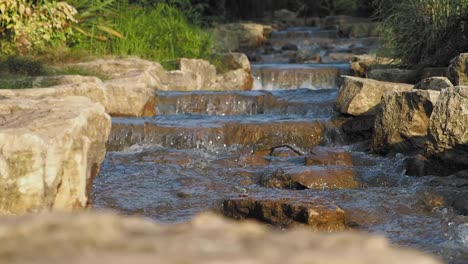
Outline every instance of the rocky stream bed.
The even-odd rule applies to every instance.
[[[139,215],[167,223],[183,222],[204,211],[212,210],[236,219],[254,219],[282,228],[306,225],[313,230],[324,231],[356,230],[384,235],[396,244],[439,255],[449,264],[463,264],[468,262],[467,177],[463,175],[414,177],[406,175],[407,156],[402,154],[391,155],[387,157],[370,154],[369,147],[370,135],[351,136],[342,128],[353,127],[353,119],[335,112],[334,105],[342,80],[341,75],[350,73],[350,64],[341,58],[356,52],[364,54],[372,50],[374,39],[341,39],[333,31],[314,28],[295,28],[273,34],[268,44],[253,51],[250,57],[258,61],[252,65],[255,90],[216,92],[206,91],[184,92],[156,91],[155,117],[129,118],[112,118],[112,128],[107,147],[107,154],[91,193],[93,207],[97,209],[113,209],[128,215]],[[322,55],[318,62],[311,53]]]

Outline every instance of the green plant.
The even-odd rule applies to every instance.
[[[113,28],[112,19],[118,16],[116,8],[117,0],[67,0],[67,3],[73,6],[78,12],[76,19],[79,23],[72,27],[86,37],[95,38],[102,41],[106,41],[110,37],[124,38],[122,34]]]
[[[0,40],[1,54],[25,54],[33,52],[39,53],[50,47],[64,44],[71,33],[72,35],[71,24],[76,23],[75,16],[77,11],[71,6],[64,2],[50,1],[44,1],[35,5],[25,0],[2,0],[0,3]]]
[[[409,66],[419,65],[436,66],[445,66],[457,54],[468,50],[468,33],[465,26],[468,21],[468,0],[400,0],[392,2],[381,0],[376,1],[378,14],[382,20],[381,27],[382,34],[384,38],[384,44],[381,52],[385,54],[401,59],[403,63]]]
[[[195,58],[207,58],[211,51],[212,41],[210,33],[194,25],[190,25],[184,15],[174,7],[164,3],[157,4],[152,8],[148,8],[123,2],[118,7],[118,16],[126,19],[115,19],[114,23],[116,30],[122,33],[126,37],[123,39],[113,39],[103,42],[91,39],[81,43],[75,48],[89,50],[94,54],[99,55],[111,54],[121,56],[137,55],[144,58],[151,59],[161,62],[167,68],[174,68],[177,60],[182,57]]]

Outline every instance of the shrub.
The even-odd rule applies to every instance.
[[[73,7],[64,2],[48,1],[43,1],[35,6],[28,1],[24,0],[5,0],[0,2],[0,46],[2,54],[25,54],[33,52],[41,52],[51,47],[59,45],[64,45],[69,35],[73,34],[70,25],[76,21],[74,17],[77,12]]]
[[[193,58],[207,58],[211,51],[212,41],[210,33],[196,26],[189,24],[183,14],[175,8],[165,3],[159,3],[153,8],[145,8],[141,6],[122,3],[118,8],[118,16],[123,19],[115,19],[114,23],[115,29],[124,35],[125,39],[110,39],[104,42],[91,39],[88,41],[80,43],[76,48],[89,50],[96,55],[101,55],[110,54],[124,56],[134,55],[158,61],[168,68],[174,68],[177,59],[182,57]]]
[[[384,45],[381,52],[394,57],[401,59],[403,63],[412,66],[419,64],[427,66],[444,66],[448,64],[450,60],[458,54],[468,50],[468,32],[465,26],[468,21],[468,0],[401,0],[395,1],[377,0],[379,16],[382,18],[381,28],[384,39]]]

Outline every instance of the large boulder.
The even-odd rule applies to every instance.
[[[87,213],[78,214],[50,214],[38,216],[27,216],[0,218],[0,239],[3,243],[0,250],[0,262],[12,264],[47,264],[68,263],[75,264],[82,263],[95,264],[100,263],[129,264],[138,263],[142,264],[159,263],[173,264],[180,263],[200,263],[213,264],[217,263],[236,264],[242,263],[261,264],[299,263],[320,264],[328,263],[339,264],[366,263],[393,264],[401,263],[424,264],[442,264],[436,258],[405,248],[400,248],[391,244],[385,238],[352,232],[334,233],[316,233],[303,229],[288,231],[276,230],[250,222],[235,222],[210,214],[205,214],[194,218],[191,222],[172,225],[156,224],[144,219],[131,218],[107,214]]]
[[[107,106],[107,95],[104,83],[99,79],[95,77],[81,77],[55,76],[52,82],[58,83],[59,85],[46,88],[16,89],[8,90],[10,89],[0,89],[0,96],[9,98],[38,99],[42,99],[51,97],[56,98],[63,98],[69,96],[83,96],[87,97],[93,101],[99,103],[104,106]],[[49,78],[41,77],[39,82],[44,84],[49,81]]]
[[[82,69],[92,74],[104,79],[115,79],[124,77],[129,76],[135,76],[136,74],[147,73],[148,76],[152,76],[155,79],[161,78],[164,79],[165,70],[159,63],[137,58],[126,58],[124,59],[100,59],[92,61],[73,64],[67,65],[70,67]],[[157,80],[148,79],[148,86],[158,86]]]
[[[448,76],[451,81],[454,85],[461,86],[468,85],[468,53],[463,53],[452,59],[448,68]]]
[[[152,78],[148,72],[134,72],[127,73],[125,77],[120,77],[102,82],[98,77],[76,76],[50,76],[38,77],[34,79],[33,84],[35,86],[43,87],[47,85],[57,85],[44,88],[21,89],[9,90],[0,90],[0,95],[9,98],[16,98],[41,99],[50,97],[57,98],[63,98],[67,96],[84,96],[103,105],[108,113],[113,116],[129,116],[133,117],[150,116],[154,116],[154,107],[155,98],[153,89],[148,87],[148,83],[150,83]]]
[[[372,142],[372,147],[373,151],[378,153],[399,152],[422,152],[427,141],[427,135],[430,118],[434,107],[439,96],[440,92],[427,90],[413,90],[415,91],[397,92],[390,92],[385,94],[382,100],[381,109],[376,117],[374,128],[375,129]]]
[[[370,79],[359,78],[359,77],[344,76],[344,80],[339,92],[335,105],[336,109],[341,113],[356,116],[373,116],[377,113],[382,97],[386,92],[395,91],[409,91],[413,89],[413,86],[408,84],[383,82]]]
[[[447,171],[454,169],[464,169],[468,168],[468,87],[462,86],[448,88],[442,92],[430,118],[429,133],[430,144],[428,144],[426,151],[427,155],[432,156],[443,161],[446,166],[444,166]]]
[[[88,194],[90,190],[92,181],[97,175],[105,154],[105,143],[110,132],[111,123],[110,118],[105,112],[104,107],[84,97],[66,97],[61,99],[47,98],[40,100],[16,99],[2,99],[0,105],[0,114],[3,118],[0,123],[0,213],[15,214],[21,213],[36,212],[44,210],[69,210],[86,207],[89,201]]]

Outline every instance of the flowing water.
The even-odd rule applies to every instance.
[[[459,264],[468,263],[468,217],[447,204],[437,202],[437,193],[456,193],[466,191],[468,180],[462,178],[410,177],[405,175],[405,157],[401,155],[391,158],[370,155],[366,152],[365,143],[351,143],[340,128],[347,120],[333,111],[340,75],[349,72],[347,63],[321,64],[281,64],[277,62],[253,65],[253,74],[256,79],[256,91],[240,92],[157,92],[157,116],[153,118],[114,118],[107,156],[92,192],[94,208],[114,209],[126,214],[142,215],[163,222],[177,222],[189,219],[201,211],[216,210],[223,212],[223,203],[230,199],[254,198],[259,200],[277,198],[304,201],[323,199],[344,210],[347,215],[348,228],[381,234],[398,244],[438,254],[448,263]],[[320,146],[347,151],[351,155],[357,186],[351,187],[321,185],[320,188],[298,190],[270,188],[262,183],[263,177],[279,170],[296,170],[307,169],[304,157],[283,149],[284,155],[268,151],[271,147],[288,144],[307,150]],[[272,37],[280,42],[289,37],[303,40],[302,49],[319,46],[326,51],[322,44],[355,42],[362,43],[362,40],[339,39],[333,32],[298,28],[277,33]],[[323,166],[325,171],[331,166]]]

